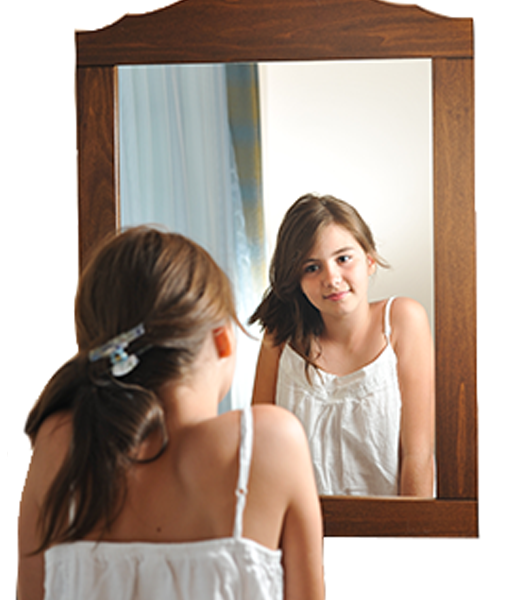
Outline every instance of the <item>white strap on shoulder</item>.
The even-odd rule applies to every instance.
[[[388,343],[390,343],[391,330],[390,317],[390,311],[392,303],[395,298],[394,296],[388,299],[385,309],[384,332],[386,338]]]
[[[253,420],[252,409],[249,405],[241,411],[241,427],[239,457],[239,472],[236,493],[237,498],[236,505],[235,519],[233,533],[233,537],[239,539],[242,537],[243,523],[243,516],[246,502],[247,490],[252,455],[253,437]]]

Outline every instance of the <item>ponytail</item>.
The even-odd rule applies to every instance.
[[[116,378],[102,365],[93,364],[79,354],[63,366],[51,379],[28,417],[25,430],[34,444],[41,423],[53,413],[68,410],[72,416],[72,442],[62,466],[48,491],[40,513],[41,543],[36,552],[42,551],[53,544],[81,539],[97,525],[101,525],[103,531],[108,530],[122,505],[125,495],[125,470],[135,462],[148,462],[159,457],[168,443],[162,406],[155,393],[139,385],[126,383]],[[162,443],[156,455],[142,460],[138,458],[138,450],[142,442],[155,430],[161,430]]]

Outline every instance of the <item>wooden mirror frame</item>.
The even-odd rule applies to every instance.
[[[433,156],[436,377],[436,421],[437,497],[432,500],[393,498],[322,497],[325,536],[403,536],[478,537],[477,470],[475,218],[474,209],[474,83],[472,19],[447,18],[411,5],[398,5],[372,0],[184,0],[146,15],[127,16],[100,31],[76,32],[80,266],[84,263],[91,248],[119,225],[119,195],[117,147],[116,81],[117,65],[306,60],[432,58]]]

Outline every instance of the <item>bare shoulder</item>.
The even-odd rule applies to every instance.
[[[265,332],[261,345],[256,370],[253,391],[252,404],[268,403],[273,404],[275,401],[275,396],[278,368],[280,357],[285,344],[276,344],[274,336],[268,332]]]
[[[262,404],[252,407],[256,433],[268,437],[275,437],[283,441],[287,439],[293,440],[305,438],[303,427],[297,417],[289,411],[279,406]]]
[[[60,412],[49,416],[41,425],[35,440],[27,482],[28,491],[33,494],[38,503],[42,500],[49,486],[60,469],[69,449],[72,436],[72,418],[69,412]]]
[[[254,427],[253,452],[253,458],[260,464],[269,464],[277,467],[279,462],[285,457],[290,457],[302,452],[302,448],[308,448],[305,434],[302,425],[294,415],[285,409],[269,404],[259,404],[251,407]],[[240,411],[234,410],[222,414],[195,427],[185,436],[181,449],[183,457],[188,456],[187,461],[193,461],[201,464],[205,461],[227,466],[237,454],[240,438],[240,424],[241,420]]]
[[[396,297],[391,304],[391,314],[392,318],[399,319],[403,318],[408,319],[427,318],[427,314],[422,304],[412,298],[406,297]]]
[[[64,455],[68,451],[72,436],[72,415],[68,412],[58,412],[47,417],[40,427],[35,440],[34,447],[34,456],[42,455],[45,460],[51,459],[55,460]]]
[[[251,407],[254,425],[254,436],[263,440],[268,444],[272,443],[281,444],[298,439],[302,440],[305,436],[301,423],[292,413],[281,407],[270,404],[258,404]],[[238,446],[239,435],[240,411],[234,410],[222,414],[200,425],[195,433],[205,440],[211,438],[208,445],[216,445],[222,439],[221,447],[227,449],[229,445],[226,440],[231,439],[234,445]]]
[[[416,350],[421,347],[428,351],[432,344],[432,334],[427,313],[423,306],[415,300],[407,297],[397,297],[392,304],[390,313],[391,329],[391,341],[395,351],[401,354]]]
[[[268,360],[278,362],[281,354],[285,345],[284,343],[278,345],[273,334],[265,331],[261,344],[261,351],[265,356]]]
[[[53,443],[53,444],[64,441],[69,443],[72,432],[72,416],[70,412],[66,411],[59,411],[47,417],[41,425],[37,434],[36,440],[36,444],[43,444]]]
[[[253,437],[251,471],[257,483],[250,484],[263,489],[286,488],[287,484],[283,479],[288,471],[292,471],[307,460],[308,445],[302,426],[296,417],[283,408],[268,404],[259,404],[251,408],[253,419]],[[183,479],[193,487],[199,483],[205,488],[218,485],[222,481],[222,489],[228,489],[231,484],[225,483],[231,475],[234,465],[238,464],[241,429],[241,411],[231,410],[191,428],[184,436],[178,446],[180,469]]]
[[[297,417],[287,410],[281,407],[273,405],[257,405],[252,408],[254,419],[254,440],[255,460],[259,459],[268,464],[274,469],[296,469],[304,461],[309,461],[309,448],[303,427]]]
[[[321,564],[321,522],[320,509],[309,448],[304,430],[300,422],[292,413],[281,407],[265,405],[253,407],[255,428],[253,459],[251,470],[251,487],[253,500],[260,500],[262,506],[271,507],[271,514],[279,515],[280,532],[276,542],[280,538],[286,562],[288,569],[296,557],[300,563],[303,549],[308,548],[307,556],[312,560],[312,556],[318,551],[318,564]],[[299,567],[303,575],[315,562]],[[299,597],[298,593],[293,593],[292,597]],[[301,597],[314,597],[307,594]],[[261,517],[258,522],[261,529]]]
[[[283,344],[277,344],[276,342],[275,335],[267,330],[265,330],[262,341],[262,345],[267,348],[272,349],[270,348],[276,349],[277,352],[281,352],[284,346],[284,342]]]
[[[404,297],[398,297],[393,300],[390,311],[390,315],[392,330],[407,331],[417,328],[423,328],[428,325],[428,317],[425,308],[418,302],[412,298]]]

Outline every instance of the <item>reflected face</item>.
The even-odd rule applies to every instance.
[[[324,319],[330,316],[338,317],[353,311],[363,302],[368,302],[367,296],[369,276],[375,271],[375,261],[363,249],[352,234],[348,230],[337,224],[329,224],[320,233],[317,241],[303,263],[302,268],[301,289],[308,299],[321,313]]]

